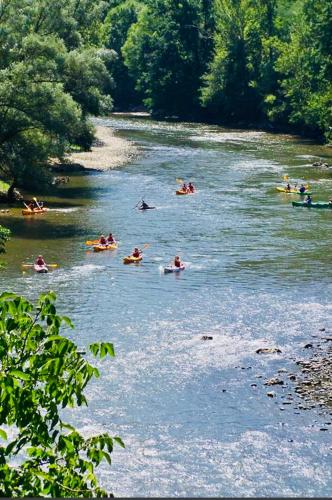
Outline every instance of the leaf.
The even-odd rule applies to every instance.
[[[122,448],[125,448],[125,444],[124,443],[120,437],[117,436],[112,439],[117,442]]]
[[[5,431],[1,429],[0,430],[0,437],[5,440],[7,440],[7,435]]]
[[[20,379],[24,381],[28,381],[30,380],[30,376],[26,373],[23,372],[19,370],[10,370],[8,374],[11,375],[16,378]]]

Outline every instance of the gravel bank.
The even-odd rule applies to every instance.
[[[96,143],[89,152],[80,152],[69,155],[66,159],[69,163],[78,164],[82,165],[85,169],[102,171],[115,168],[124,165],[132,160],[137,156],[139,151],[136,145],[132,142],[115,136],[113,128],[97,125],[96,128]]]

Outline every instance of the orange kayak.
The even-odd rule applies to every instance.
[[[181,189],[176,191],[176,195],[191,195],[195,193],[195,191],[193,192],[184,191]]]
[[[107,250],[114,250],[118,248],[118,247],[117,243],[113,244],[105,245],[97,244],[99,245],[94,245],[93,248],[94,252],[99,252]]]
[[[123,258],[123,262],[124,264],[137,263],[141,261],[143,256],[135,257],[131,255]]]
[[[37,208],[32,210],[30,209],[24,209],[23,208],[22,213],[24,216],[40,214],[47,212],[48,210],[47,208],[43,208],[39,209]]]

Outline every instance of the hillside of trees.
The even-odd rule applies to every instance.
[[[47,169],[41,168],[52,158],[61,160],[72,147],[88,150],[93,142],[93,129],[88,116],[109,113],[112,109],[125,111],[144,108],[157,118],[177,118],[251,127],[256,126],[305,134],[323,142],[331,142],[332,134],[332,4],[331,0],[36,0],[0,0],[0,178],[10,184],[9,195],[17,185],[32,188],[50,181]],[[38,175],[30,175],[38,167]]]

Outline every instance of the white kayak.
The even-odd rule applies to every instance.
[[[39,265],[35,264],[34,266],[34,270],[38,273],[47,273],[48,271],[48,269],[46,265]]]
[[[184,270],[185,268],[184,264],[179,267],[173,266],[175,265],[171,265],[169,266],[164,267],[164,273],[177,273]]]

